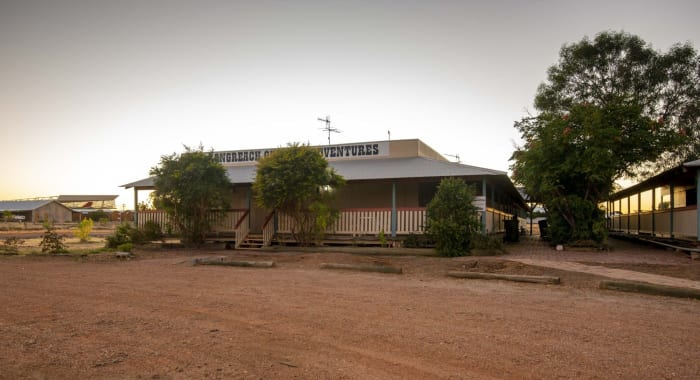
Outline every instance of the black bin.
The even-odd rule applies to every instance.
[[[548,231],[548,227],[547,220],[545,219],[538,221],[538,222],[540,233],[540,238],[544,240],[548,240],[549,238]]]
[[[516,218],[512,220],[504,220],[505,232],[504,241],[509,242],[519,242],[519,222]]]

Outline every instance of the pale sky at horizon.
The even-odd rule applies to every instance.
[[[332,135],[332,144],[385,140],[390,129],[392,139],[418,138],[443,154],[459,155],[462,163],[505,171],[519,136],[512,123],[534,110],[532,104],[537,85],[545,80],[547,68],[556,63],[560,47],[606,30],[625,31],[640,37],[662,52],[675,43],[689,42],[700,49],[700,1],[488,1],[64,1],[0,0],[0,139],[2,146],[0,200],[64,194],[120,194],[116,204],[133,208],[132,192],[119,186],[144,178],[162,155],[183,151],[182,144],[222,150],[278,147],[294,141],[322,146],[328,140],[317,117],[331,116],[332,126],[344,132]]]

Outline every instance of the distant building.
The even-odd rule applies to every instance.
[[[24,215],[26,222],[43,221],[43,213],[45,210],[37,212],[33,212],[31,217],[29,213],[36,207],[40,207],[51,202],[55,202],[70,210],[72,212],[67,219],[62,215],[56,215],[56,218],[51,212],[49,220],[60,222],[80,221],[84,217],[98,211],[104,212],[109,219],[113,219],[112,214],[116,211],[115,202],[118,195],[60,195],[58,196],[8,201],[0,201],[0,204],[7,205],[9,211],[20,213],[15,215]],[[119,215],[115,220],[119,220]]]
[[[315,146],[328,161],[330,166],[346,179],[346,185],[337,192],[335,205],[340,211],[340,218],[329,230],[330,234],[354,236],[385,234],[392,237],[423,234],[426,220],[426,206],[433,197],[441,180],[450,177],[460,178],[475,188],[477,199],[475,205],[479,208],[484,232],[497,233],[504,231],[505,221],[524,215],[527,205],[508,177],[506,172],[451,162],[419,139],[411,139]],[[228,176],[233,183],[231,203],[233,208],[223,230],[236,231],[237,244],[248,235],[263,234],[266,245],[274,242],[269,239],[287,234],[294,228],[290,219],[257,207],[253,201],[252,187],[256,174],[257,160],[270,154],[274,149],[251,149],[247,150],[213,152],[214,157],[226,168]],[[154,179],[151,177],[122,186],[134,189],[136,210],[139,190],[154,190]],[[167,223],[157,211],[138,211],[135,216],[140,226],[147,220],[156,220],[163,225]]]
[[[72,219],[72,210],[55,200],[48,199],[42,200],[30,200],[8,201],[0,201],[0,212],[8,212],[12,213],[14,221],[34,222],[35,223],[46,221],[57,222],[70,222]]]

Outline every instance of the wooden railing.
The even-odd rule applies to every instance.
[[[223,213],[216,211],[212,211],[208,216],[213,232],[232,231],[237,223],[241,218],[248,211],[244,209],[235,209]],[[153,221],[159,224],[164,232],[169,232],[176,233],[178,232],[175,226],[171,224],[171,219],[165,211],[159,210],[152,211],[138,211],[138,228],[142,229],[147,221]]]
[[[372,234],[377,234],[383,231],[388,234],[391,230],[391,209],[345,209],[340,211],[339,216],[335,223],[327,230],[328,233],[351,234],[355,235]]]
[[[397,210],[397,234],[424,234],[427,220],[426,208],[401,208]]]
[[[172,232],[176,232],[175,227],[171,225],[171,219],[168,214],[164,211],[156,210],[150,211],[138,211],[138,223],[137,228],[142,229],[147,221],[152,221],[158,223],[163,231],[165,231],[169,228]]]
[[[269,214],[264,223],[262,228],[263,236],[263,246],[268,247],[271,245],[272,241],[275,231],[274,226],[275,228],[274,217],[275,213],[274,211]]]
[[[248,212],[248,210],[242,209],[238,209],[229,211],[224,214],[216,213],[212,212],[209,217],[209,219],[212,224],[212,229],[214,232],[229,231],[234,230],[236,225],[244,214]]]
[[[249,233],[249,210],[246,210],[241,216],[234,227],[235,237],[235,248],[238,249],[241,245]]]
[[[338,218],[335,223],[326,230],[326,233],[333,234],[374,235],[381,233],[390,234],[392,229],[391,223],[392,215],[392,210],[389,208],[379,208],[375,209],[345,209],[341,210]],[[412,233],[421,234],[425,231],[426,215],[425,208],[399,208],[397,211],[396,230],[397,234],[408,234]],[[278,232],[283,233],[291,233],[294,225],[293,219],[287,214],[280,213],[278,218]]]

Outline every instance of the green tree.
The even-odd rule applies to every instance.
[[[462,179],[452,178],[445,178],[440,183],[434,197],[427,206],[427,231],[435,242],[437,252],[442,256],[463,256],[469,252],[472,236],[480,230],[480,223],[476,208],[473,204],[475,191],[472,186],[468,186]]]
[[[182,239],[185,244],[201,245],[204,241],[207,234],[211,229],[210,213],[214,211],[225,212],[229,207],[229,201],[232,184],[228,178],[224,167],[214,159],[210,152],[205,152],[201,145],[197,150],[185,146],[185,152],[181,154],[174,153],[166,156],[162,156],[158,166],[151,168],[150,174],[155,177],[155,189],[153,198],[157,207],[165,210],[171,218],[172,222],[182,234]]]
[[[524,186],[530,195],[542,201],[548,213],[552,243],[565,243],[574,240],[593,240],[599,242],[605,238],[603,214],[596,206],[609,195],[617,179],[647,174],[669,163],[676,163],[697,156],[699,142],[700,88],[700,61],[691,45],[676,45],[666,54],[656,52],[639,38],[625,33],[600,33],[593,41],[585,39],[578,43],[563,46],[559,63],[548,70],[548,81],[538,88],[534,106],[541,112],[536,116],[524,118],[515,124],[524,142],[512,155],[513,179]]]
[[[585,38],[580,42],[562,46],[559,62],[548,69],[547,81],[539,86],[535,99],[535,108],[543,113],[549,113],[561,116],[570,113],[577,105],[593,105],[608,113],[614,110],[625,112],[627,117],[644,118],[655,121],[653,134],[657,135],[672,134],[678,138],[672,140],[649,140],[654,144],[643,149],[652,148],[654,154],[647,154],[630,161],[628,175],[651,175],[650,170],[658,170],[678,165],[685,161],[698,158],[700,151],[700,58],[690,43],[673,45],[667,53],[656,51],[639,37],[623,32],[604,32],[597,35],[593,41]],[[615,126],[620,134],[627,134],[626,118],[618,117]],[[631,150],[640,151],[640,146],[633,138],[628,140]]]
[[[276,149],[268,156],[261,159],[258,163],[256,176],[253,186],[256,202],[258,206],[282,212],[290,216],[295,224],[292,231],[294,239],[304,246],[309,246],[314,240],[319,241],[327,227],[331,225],[337,213],[330,207],[334,191],[346,183],[344,179],[328,166],[328,163],[318,150],[305,145],[293,143],[284,148]]]

